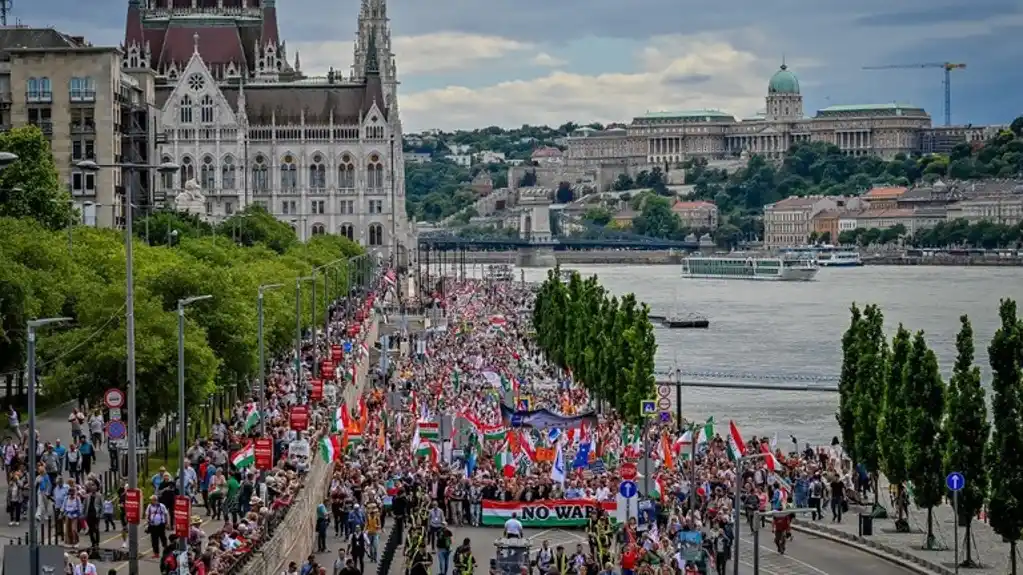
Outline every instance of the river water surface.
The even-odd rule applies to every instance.
[[[968,314],[973,324],[978,363],[988,380],[987,346],[998,325],[998,299],[1010,296],[1023,304],[1023,268],[943,267],[873,267],[821,269],[817,281],[804,283],[681,279],[678,266],[606,266],[575,267],[583,275],[597,275],[605,287],[617,294],[632,292],[657,315],[691,312],[707,317],[711,323],[709,330],[679,330],[657,329],[657,370],[666,371],[677,367],[690,372],[720,372],[776,375],[839,375],[841,360],[840,340],[849,320],[850,303],[878,303],[885,315],[887,332],[893,333],[900,322],[912,331],[923,330],[947,377],[955,358],[955,340],[961,314]],[[729,419],[734,419],[746,435],[778,435],[780,448],[787,446],[790,434],[815,444],[828,442],[838,432],[834,414],[837,407],[837,394],[819,393],[685,388],[682,407],[686,417],[701,420],[714,415],[719,432],[725,429]],[[547,270],[525,269],[526,281],[543,281]]]

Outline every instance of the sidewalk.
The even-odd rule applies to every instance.
[[[906,559],[926,566],[939,573],[954,574],[954,511],[949,503],[933,509],[933,518],[935,541],[942,551],[929,551],[922,548],[926,540],[927,510],[911,506],[909,514],[911,533],[896,533],[894,527],[894,510],[888,500],[889,484],[883,476],[880,480],[880,501],[889,511],[890,519],[874,519],[872,537],[858,537],[858,513],[869,512],[869,508],[850,507],[850,511],[839,524],[830,522],[830,513],[825,511],[825,519],[816,522],[805,519],[799,520],[797,528],[865,545],[878,551]],[[970,573],[976,575],[995,575],[1009,572],[1009,546],[988,524],[975,519],[972,524],[973,542],[972,559],[983,568],[969,569]],[[965,559],[964,529],[959,528],[959,561]]]

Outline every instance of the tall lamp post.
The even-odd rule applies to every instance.
[[[266,404],[265,387],[266,383],[265,362],[264,325],[264,292],[285,286],[283,284],[263,284],[258,287],[257,300],[258,330],[259,387],[260,419],[260,432],[263,437],[266,433],[266,425],[265,418]]]
[[[27,325],[27,360],[29,429],[30,439],[28,448],[29,454],[29,484],[31,491],[29,499],[29,534],[30,574],[38,574],[40,570],[40,564],[36,514],[38,504],[37,500],[38,490],[36,486],[37,474],[37,452],[36,441],[37,437],[36,416],[36,364],[35,360],[36,334],[37,329],[48,325],[73,321],[70,317],[53,317],[44,319],[28,320]]]
[[[127,454],[128,488],[138,489],[138,461],[137,457],[138,441],[136,398],[135,320],[134,309],[132,202],[134,195],[137,171],[148,172],[155,169],[160,173],[177,173],[181,166],[170,162],[156,165],[128,163],[98,164],[90,159],[76,163],[78,169],[88,172],[96,172],[102,169],[118,169],[126,171],[129,175],[128,191],[125,195],[125,221],[124,236],[126,255],[126,284],[125,301],[127,353],[126,361],[127,383],[127,431],[128,439]],[[138,525],[131,523],[128,527],[129,561],[128,575],[139,575],[139,548]]]
[[[313,352],[313,364],[312,373],[315,378],[318,372],[317,349],[317,336],[315,332],[317,328],[316,301],[316,274],[319,272],[346,261],[344,257],[314,268],[310,274],[312,287],[311,317]],[[328,310],[330,304],[329,300],[326,273],[324,273],[324,289],[323,298]],[[325,329],[324,338],[326,341],[327,335],[326,329],[329,327],[329,312],[325,310]]]
[[[177,304],[178,326],[178,388],[179,444],[178,465],[179,493],[183,496],[187,495],[186,490],[185,457],[187,446],[187,413],[185,405],[185,347],[184,343],[185,315],[185,307],[195,302],[212,299],[213,295],[203,295],[180,299]],[[187,541],[183,538],[180,542],[179,549],[185,551]]]
[[[312,276],[296,277],[296,304],[295,317],[296,321],[295,350],[296,355],[295,362],[295,383],[296,389],[300,389],[302,380],[301,365],[302,365],[301,356],[301,286],[303,282],[312,282],[316,279]]]

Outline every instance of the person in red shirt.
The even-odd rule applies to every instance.
[[[634,575],[634,571],[640,555],[635,543],[629,542],[622,556],[621,561],[622,575]]]

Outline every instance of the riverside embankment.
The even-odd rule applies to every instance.
[[[604,264],[645,266],[654,265],[678,265],[687,254],[676,250],[610,250],[576,250],[554,251],[554,258],[559,265],[600,265]],[[910,257],[903,254],[863,257],[864,266],[932,266],[955,267],[1023,267],[1023,258],[1008,258],[981,256],[960,257],[954,256]],[[514,251],[466,251],[465,262],[471,264],[515,264],[518,252]],[[702,255],[714,255],[714,250],[707,250]],[[769,257],[773,254],[764,252],[762,257]]]

